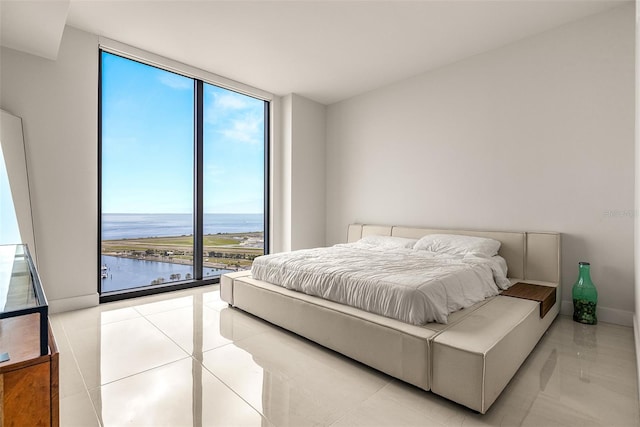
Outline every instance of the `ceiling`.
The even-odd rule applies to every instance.
[[[516,0],[494,1],[479,0],[413,1],[194,1],[183,0],[111,1],[68,0],[64,1],[16,2],[2,0],[2,45],[55,59],[64,24],[149,51],[279,95],[296,93],[324,104],[330,104],[556,27],[625,4],[614,0]],[[32,4],[17,15],[14,9],[25,9],[24,3]]]
[[[0,45],[49,59],[56,59],[64,28],[70,1],[14,1],[0,0]]]

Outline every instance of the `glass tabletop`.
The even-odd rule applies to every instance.
[[[17,244],[15,245],[0,245],[0,314],[15,312],[27,309],[40,307],[48,305],[37,281],[32,273],[34,269],[25,244]]]

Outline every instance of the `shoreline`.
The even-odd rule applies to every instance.
[[[191,266],[194,264],[189,260],[177,259],[168,260],[170,259],[158,259],[158,257],[147,257],[141,258],[141,257],[121,255],[110,253],[102,253],[101,256],[134,260],[161,263],[182,265]],[[219,263],[203,262],[203,267],[221,270],[241,271],[245,269],[241,267],[237,268],[236,266]],[[103,263],[101,267],[104,265]]]
[[[101,240],[101,255],[134,260],[158,262],[181,265],[193,265],[193,234],[189,235],[178,235],[163,237],[125,238],[121,239]],[[208,268],[238,271],[250,268],[254,259],[264,253],[264,233],[257,231],[249,232],[217,233],[203,236],[203,266]]]
[[[101,256],[104,256],[142,261],[154,262],[183,265],[194,265],[191,260],[155,256],[141,257],[133,255],[110,253],[101,253]],[[241,267],[239,268],[233,265],[203,261],[203,267],[224,270],[240,271],[245,269]]]

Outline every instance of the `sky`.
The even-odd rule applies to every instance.
[[[193,207],[194,80],[189,78],[107,53],[102,51],[102,213],[192,213]],[[263,213],[264,176],[264,101],[211,85],[204,84],[204,213]]]
[[[20,235],[17,219],[14,206],[13,199],[6,167],[1,146],[0,147],[0,245],[21,243],[23,240]]]

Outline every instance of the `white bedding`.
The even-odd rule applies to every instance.
[[[360,242],[328,247],[275,254],[258,257],[253,263],[252,274],[254,278],[295,290],[417,325],[422,325],[430,322],[447,323],[448,314],[500,293],[495,280],[501,283],[507,282],[504,260],[499,257],[485,258],[470,256],[463,257],[406,248],[382,247]]]

